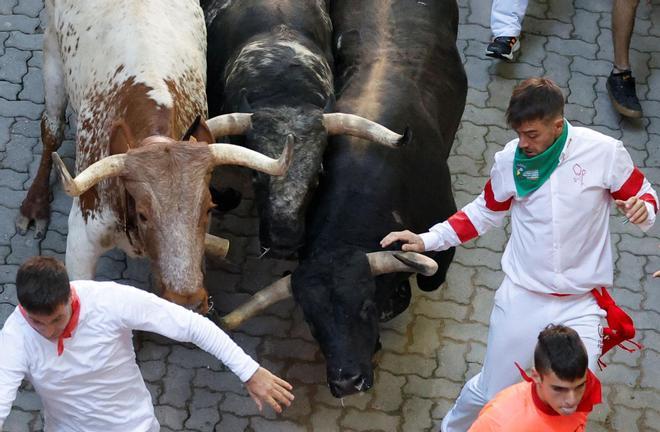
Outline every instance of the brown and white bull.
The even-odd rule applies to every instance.
[[[208,309],[208,298],[203,281],[202,261],[205,245],[216,245],[221,241],[206,234],[209,210],[213,207],[208,187],[213,168],[220,164],[238,164],[281,176],[290,161],[290,144],[277,161],[247,149],[226,144],[213,144],[212,130],[232,125],[231,118],[196,121],[197,116],[206,116],[206,33],[203,14],[196,0],[46,0],[48,25],[44,35],[44,79],[46,106],[41,123],[43,152],[38,173],[21,208],[17,223],[19,232],[24,233],[34,220],[37,238],[44,235],[49,215],[49,176],[52,156],[63,180],[65,191],[75,198],[69,215],[66,262],[70,279],[93,279],[98,257],[116,245],[132,256],[151,257],[155,284],[165,298],[205,313]],[[76,179],[72,178],[55,152],[61,144],[67,100],[76,115]]]

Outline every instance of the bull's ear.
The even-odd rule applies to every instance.
[[[134,147],[135,140],[128,126],[124,122],[120,120],[113,125],[110,137],[110,153],[111,155],[127,153],[130,149]]]
[[[209,144],[216,142],[212,134],[205,121],[200,117],[202,116],[197,116],[196,118],[183,136],[181,141],[190,141],[192,137],[199,142],[205,142]]]

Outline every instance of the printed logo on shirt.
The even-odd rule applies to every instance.
[[[587,172],[586,169],[582,168],[579,164],[576,163],[573,167],[573,171],[574,175],[573,180],[575,183],[579,183],[582,186],[584,186],[584,178]]]
[[[528,180],[535,181],[539,179],[539,171],[538,169],[530,170],[525,170],[525,167],[521,164],[517,164],[516,167],[516,176],[521,176]]]

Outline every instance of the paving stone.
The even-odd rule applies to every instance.
[[[233,393],[227,393],[225,398],[220,405],[221,412],[228,412],[242,417],[247,416],[259,415],[259,411],[256,405],[248,395],[237,395]],[[268,407],[264,407],[264,410],[272,411],[272,408]]]
[[[6,419],[4,423],[3,428],[8,431],[15,432],[27,432],[31,431],[28,424],[33,420],[33,415],[34,414],[16,409],[11,411],[9,415]]]
[[[569,79],[571,74],[569,68],[571,62],[570,58],[564,55],[551,52],[549,51],[542,65],[545,71],[545,75],[549,77],[561,87],[567,87]]]
[[[23,33],[30,34],[34,32],[39,25],[39,19],[33,18],[23,15],[0,15],[0,31],[19,31]]]
[[[264,355],[272,356],[283,359],[297,359],[311,361],[315,360],[318,350],[318,344],[308,342],[298,339],[269,339],[264,343],[263,350],[260,352]]]
[[[147,381],[157,381],[161,379],[165,376],[166,372],[166,365],[161,361],[146,361],[139,364],[141,372],[146,382]]]
[[[343,426],[358,431],[393,431],[398,429],[400,421],[398,417],[378,412],[360,412],[353,409],[349,409],[345,417],[339,422]]]
[[[227,413],[222,413],[222,421],[216,426],[215,430],[216,432],[235,431],[246,431],[249,423],[249,419],[235,416]]]
[[[644,350],[642,355],[641,365],[644,372],[641,378],[640,386],[647,388],[656,389],[660,388],[660,377],[656,369],[660,361],[660,355],[658,352],[650,350]],[[640,373],[638,371],[631,371],[631,375]],[[652,371],[656,370],[656,372]]]
[[[428,377],[432,375],[433,371],[436,367],[435,360],[414,354],[405,355],[401,355],[390,353],[383,353],[382,360],[380,367],[383,369],[398,375],[405,374],[415,374],[424,377]]]
[[[12,82],[16,84],[20,84],[23,77],[27,72],[27,59],[30,58],[30,53],[13,48],[6,48],[4,53],[0,58],[0,80],[4,80]],[[18,115],[13,112],[6,114],[0,114],[6,117],[14,117]]]
[[[25,391],[18,394],[16,399],[14,405],[22,410],[27,411],[37,411],[42,409],[42,404],[40,399],[36,392],[32,391]]]
[[[576,9],[575,14],[572,21],[573,21],[574,29],[572,33],[574,37],[589,43],[595,43],[600,31],[598,24],[599,14],[581,9]]]
[[[456,342],[444,339],[442,343],[437,350],[437,355],[438,367],[436,370],[434,375],[438,377],[448,377],[449,379],[458,381],[466,373],[466,352],[468,347],[466,343],[462,342]]]
[[[412,342],[408,347],[409,352],[417,353],[426,356],[432,356],[439,345],[441,344],[440,336],[438,332],[438,328],[437,321],[419,315],[413,324],[412,329]]]
[[[573,28],[573,25],[566,23],[560,23],[553,19],[538,19],[528,15],[525,19],[527,28],[525,36],[530,33],[538,35],[549,36],[557,36],[564,39],[570,39]],[[526,37],[521,39],[521,44],[525,42]]]
[[[188,415],[185,410],[177,409],[170,406],[164,405],[156,405],[155,408],[156,417],[161,425],[166,428],[169,428],[174,431],[182,430],[184,422]]]
[[[207,431],[212,430],[213,426],[218,423],[220,416],[217,408],[205,408],[192,411],[189,418],[185,421],[184,428],[186,430],[192,430]]]
[[[17,31],[14,32],[11,32],[11,36],[9,38],[5,43],[5,47],[11,47],[26,51],[35,50],[41,50],[43,46],[43,34],[27,34]]]
[[[44,92],[41,71],[36,68],[29,68],[28,73],[23,78],[23,82],[24,90],[18,96],[23,100],[28,100],[40,104],[44,103]]]
[[[304,432],[305,428],[288,421],[270,421],[262,418],[256,417],[251,419],[251,425],[255,432]]]
[[[18,93],[21,89],[21,86],[7,81],[0,81],[0,97],[9,100],[16,100]]]
[[[0,99],[0,116],[15,116],[26,117],[32,119],[36,119],[40,118],[42,110],[41,106],[30,101],[8,101]],[[0,58],[0,69],[2,61]]]
[[[402,426],[402,430],[409,431],[415,431],[430,430],[433,423],[430,414],[433,404],[432,400],[412,397],[405,401],[403,408],[403,417],[405,420]]]
[[[194,387],[207,388],[215,392],[221,393],[230,392],[236,393],[241,395],[245,394],[244,386],[238,377],[231,372],[226,371],[222,372],[215,371],[203,368],[196,369],[196,374],[192,382]]]
[[[318,407],[310,418],[313,432],[335,432],[337,429],[337,423],[339,418],[342,414],[342,410],[328,408],[322,405]]]
[[[18,2],[18,0],[6,0],[0,4],[0,14],[5,15],[11,15],[12,13],[13,8],[15,7]]]
[[[460,391],[461,385],[443,378],[424,378],[412,375],[407,378],[407,383],[403,389],[404,395],[411,395],[420,397],[433,399],[445,397],[446,398],[452,398]]]
[[[611,419],[611,423],[614,430],[621,431],[628,431],[639,430],[639,426],[641,414],[641,411],[630,411],[625,413],[621,412],[615,412]]]
[[[383,412],[399,411],[403,401],[401,390],[407,380],[403,377],[400,377],[383,370],[379,370],[377,373],[377,380],[378,386],[372,390],[374,394],[373,401],[371,405],[373,409]]]
[[[38,17],[40,12],[44,7],[42,0],[20,0],[20,1],[13,11],[14,13],[19,14],[26,15],[32,17]]]
[[[292,363],[287,374],[287,379],[291,379],[310,384],[325,381],[326,373],[326,369],[324,364]]]
[[[472,311],[469,315],[469,320],[478,322],[487,325],[489,324],[489,319],[491,311],[493,307],[495,291],[484,288],[477,287],[479,288],[475,288],[475,293],[472,302]]]

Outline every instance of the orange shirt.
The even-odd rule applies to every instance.
[[[553,410],[538,397],[534,383],[527,381],[528,377],[524,375],[525,381],[509,387],[500,392],[484,406],[484,407],[468,432],[584,432],[588,416],[594,404],[600,403],[601,396],[600,381],[588,370],[585,393],[575,413],[568,416],[561,416]]]

